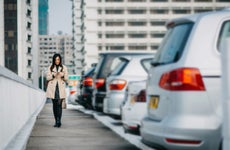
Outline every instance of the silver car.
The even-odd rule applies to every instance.
[[[103,112],[107,114],[114,115],[119,117],[121,116],[120,107],[120,106],[124,100],[125,96],[126,88],[129,82],[132,81],[137,81],[146,80],[147,76],[147,72],[150,67],[150,63],[153,57],[153,52],[152,54],[144,55],[138,55],[118,57],[117,60],[120,63],[116,63],[117,65],[110,75],[107,79],[107,91],[106,96],[104,100],[104,107]]]
[[[123,127],[125,132],[134,133],[140,134],[139,133],[139,131],[140,123],[142,119],[146,114],[147,113],[146,102],[146,80],[142,80],[144,81],[135,81],[129,82],[127,93],[127,97],[126,101],[124,105],[121,109],[121,115]]]
[[[222,140],[221,131],[222,117],[221,90],[221,73],[220,48],[225,38],[230,36],[230,9],[220,11],[197,14],[172,20],[167,23],[168,30],[155,57],[149,72],[146,91],[147,95],[147,115],[142,121],[140,130],[143,142],[154,147],[162,147],[171,150],[216,150],[220,149]]]

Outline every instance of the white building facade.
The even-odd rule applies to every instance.
[[[72,0],[72,14],[73,38],[73,44],[74,58],[74,62],[76,69],[76,74],[80,75],[84,69],[85,65],[86,65],[85,60],[85,54],[86,52],[84,48],[84,26],[83,22],[84,16],[84,12],[83,8],[84,4],[82,0]]]
[[[36,85],[38,85],[38,26],[38,0],[11,0],[13,1],[2,0],[0,3],[0,46],[0,65],[1,65],[11,70],[16,73],[23,78],[27,80]]]
[[[207,11],[213,11],[221,9],[225,7],[230,7],[230,4],[228,0],[73,0],[74,5],[77,5],[81,8],[73,10],[76,15],[73,19],[79,24],[73,24],[73,29],[81,34],[74,34],[75,39],[84,53],[83,57],[87,65],[86,68],[90,67],[91,64],[97,61],[98,53],[104,51],[156,51],[166,31],[165,24],[167,20],[187,15]]]
[[[46,72],[46,70],[52,63],[53,54],[58,53],[62,56],[62,63],[67,66],[69,75],[70,74],[76,74],[76,69],[74,65],[74,61],[73,56],[74,53],[72,47],[73,45],[72,40],[72,36],[68,35],[40,35],[39,38],[39,47],[40,51],[39,58],[39,75],[42,76],[42,73]]]

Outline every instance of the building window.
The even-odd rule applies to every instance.
[[[164,33],[152,33],[151,36],[153,38],[163,38],[164,37]]]
[[[191,10],[183,9],[176,9],[178,10],[173,10],[173,14],[190,14],[191,12]]]
[[[194,0],[194,2],[212,2],[212,0]],[[228,2],[229,2],[229,1],[228,0]]]
[[[105,35],[107,39],[108,38],[124,38],[124,34],[120,33],[122,34],[107,34]]]
[[[102,26],[102,22],[100,20],[98,23],[98,26]]]
[[[172,2],[190,2],[192,0],[172,0]]]
[[[157,50],[159,46],[157,45],[151,45],[151,50]]]
[[[134,33],[132,34],[128,34],[128,37],[131,38],[146,38],[147,36],[147,34],[145,33]]]
[[[5,51],[8,51],[8,45],[6,43],[5,45],[4,48],[5,46]]]
[[[204,12],[213,11],[212,8],[198,9],[195,8],[194,13],[199,13]]]
[[[27,16],[31,17],[31,10],[27,10]]]
[[[143,21],[132,21],[128,22],[128,25],[131,26],[146,26],[147,24],[147,22]]]
[[[27,0],[27,2],[26,0],[27,4],[31,5],[29,4],[31,4],[31,0]]]
[[[31,29],[31,23],[28,22],[27,25],[27,29]]]
[[[128,0],[128,2],[146,2],[146,0]]]
[[[168,2],[168,0],[149,0],[152,2]]]
[[[17,7],[16,9],[17,5],[15,4],[8,4],[7,7],[8,10],[17,10]]]
[[[8,37],[12,37],[10,38],[14,37],[14,31],[10,30],[8,32]]]
[[[28,60],[28,66],[31,66],[31,60]]]
[[[124,46],[110,46],[110,50],[124,50]]]
[[[143,45],[136,45],[132,46],[128,46],[128,49],[131,50],[146,50],[147,48],[147,46]]]
[[[27,35],[27,41],[31,41],[31,35]]]
[[[98,38],[102,38],[102,34],[100,34],[102,33],[98,34]]]
[[[105,25],[108,26],[124,26],[125,23],[120,21],[114,21],[112,22],[106,22]]]
[[[129,12],[127,13],[132,14],[146,14],[147,11],[143,9],[131,9],[127,11]]]
[[[168,14],[169,12],[169,10],[163,9],[151,9],[150,12],[152,14]]]
[[[151,21],[151,26],[164,26],[165,25],[165,21]]]
[[[102,10],[100,8],[98,11],[98,14],[102,14]]]
[[[29,54],[31,54],[31,49],[32,48],[28,47],[27,52]]]
[[[102,46],[98,46],[98,50],[101,51],[102,50]]]
[[[28,72],[28,79],[31,79],[32,75],[32,73],[30,72]]]
[[[105,13],[108,14],[124,14],[124,10],[120,9],[116,9],[112,10],[111,9],[109,10],[105,10]]]
[[[125,0],[105,0],[105,2],[123,2]]]

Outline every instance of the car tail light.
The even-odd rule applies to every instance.
[[[72,90],[71,92],[70,90],[70,93],[71,95],[75,93],[77,91]]]
[[[195,91],[205,91],[205,87],[200,72],[197,68],[180,68],[164,73],[161,77],[159,84],[160,87],[167,90],[176,91],[190,91],[188,90]]]
[[[96,88],[98,88],[104,85],[105,81],[106,80],[102,78],[98,78],[98,80],[97,78],[95,84]]]
[[[179,144],[191,144],[198,145],[202,142],[199,140],[188,140],[176,139],[166,138],[166,140],[165,138],[166,142],[170,143]]]
[[[129,124],[128,128],[134,130],[138,129],[138,126],[130,125]]]
[[[83,81],[83,85],[86,86],[92,86],[93,82],[93,79],[90,77],[86,77]]]
[[[141,90],[137,96],[136,102],[146,102],[146,90]]]
[[[125,81],[127,80],[116,79],[111,81],[109,86],[110,88],[110,90],[122,90],[125,86],[127,82]]]

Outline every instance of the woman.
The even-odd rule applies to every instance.
[[[62,59],[60,55],[61,54],[54,54],[52,64],[48,69],[47,76],[48,85],[46,93],[47,98],[48,98],[52,99],[53,105],[53,112],[55,120],[55,124],[54,127],[61,127],[62,106],[62,104],[63,100],[66,98],[65,85],[66,80],[67,82],[68,76],[67,67],[63,65],[62,64]]]

